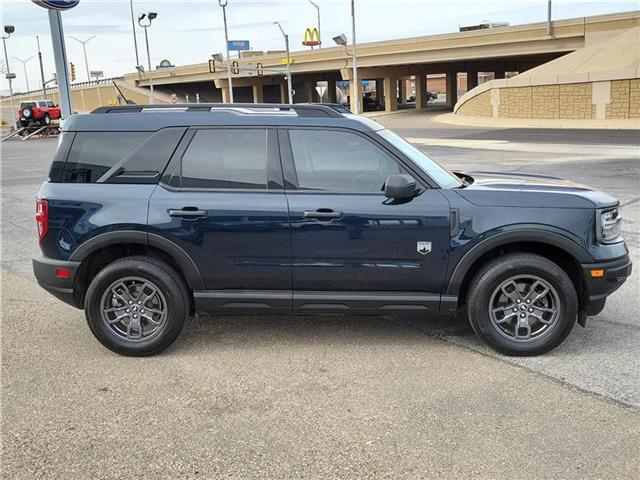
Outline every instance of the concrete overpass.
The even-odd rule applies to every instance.
[[[360,80],[376,80],[376,94],[384,103],[386,111],[396,110],[398,96],[403,97],[403,80],[411,77],[415,86],[416,108],[426,106],[427,74],[441,73],[446,75],[447,104],[453,108],[457,99],[456,79],[458,71],[467,73],[467,90],[477,86],[479,72],[494,72],[494,78],[504,78],[506,72],[521,72],[534,67],[640,24],[640,11],[554,21],[550,36],[546,32],[546,23],[536,23],[524,25],[358,44],[358,74]],[[346,80],[350,82],[350,92],[354,92],[350,54],[345,47],[335,47],[292,52],[292,75],[296,92],[295,101],[317,101],[316,82],[327,81],[329,101],[336,101],[335,81]],[[254,67],[260,62],[264,68],[282,68],[283,52],[249,52],[239,59],[240,72],[232,77],[235,101],[274,102],[286,101],[285,76],[266,71],[261,76],[241,68]],[[151,72],[154,85],[168,93],[189,94],[192,101],[196,90],[209,101],[228,101],[228,86],[226,69],[210,73],[208,62]],[[124,79],[143,87],[149,87],[149,75],[128,74]]]
[[[358,44],[358,75],[360,80],[370,80],[375,87],[373,96],[382,102],[387,112],[398,108],[397,98],[404,100],[409,96],[408,86],[415,90],[415,107],[420,108],[427,106],[426,92],[434,78],[427,75],[440,74],[445,81],[447,104],[452,108],[457,102],[459,73],[466,74],[466,84],[462,90],[470,90],[478,84],[479,77],[501,79],[508,72],[522,72],[589,45],[604,41],[640,24],[640,11],[569,19],[552,22],[551,36],[546,34],[546,22],[498,28]],[[195,101],[197,92],[201,101],[212,102],[229,101],[226,69],[210,72],[208,62],[155,71],[141,75],[136,72],[117,79],[118,91],[112,82],[72,86],[73,103],[75,111],[87,111],[102,105],[122,101],[120,93],[137,103],[145,103],[151,74],[156,93],[156,103],[169,103],[170,94],[177,94],[179,101]],[[336,81],[349,81],[349,92],[355,91],[349,48],[325,47],[318,49],[291,52],[293,62],[291,66],[296,102],[319,101],[315,88],[318,82],[326,82],[328,94],[324,101],[337,101]],[[283,74],[264,70],[263,75],[241,69],[255,67],[260,63],[265,68],[283,68],[283,52],[253,52],[247,52],[238,59],[241,72],[233,75],[234,99],[239,102],[286,102],[286,83]],[[43,97],[40,90],[17,96],[16,101]],[[362,82],[358,82],[358,90],[362,96]],[[55,100],[58,89],[50,93]],[[8,106],[8,99],[3,99],[3,106]]]

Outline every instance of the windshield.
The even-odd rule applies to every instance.
[[[413,161],[417,165],[437,183],[442,188],[455,188],[463,185],[459,178],[440,165],[439,163],[417,148],[412,145],[396,134],[387,129],[383,129],[376,132]]]

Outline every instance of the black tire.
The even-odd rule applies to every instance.
[[[578,311],[578,297],[573,283],[565,271],[552,261],[538,255],[513,253],[505,255],[490,261],[478,271],[470,285],[467,298],[468,316],[471,325],[476,334],[486,343],[495,350],[506,355],[521,356],[530,356],[545,353],[555,348],[568,336],[576,322]],[[514,277],[532,275],[549,284],[555,291],[559,305],[558,312],[551,326],[539,326],[549,329],[536,338],[522,339],[510,338],[491,319],[490,311],[493,293],[505,282]]]
[[[40,122],[41,125],[44,126],[49,126],[51,122],[50,121],[50,117],[48,113],[45,113],[44,117],[43,118]]]
[[[164,262],[150,257],[141,256],[123,258],[108,265],[97,274],[92,281],[87,291],[85,301],[85,314],[88,325],[94,335],[104,346],[117,353],[128,356],[147,356],[157,354],[173,343],[180,333],[189,314],[190,308],[190,297],[186,286],[178,273]],[[135,277],[151,282],[159,289],[166,304],[166,316],[158,332],[148,339],[130,340],[119,336],[104,320],[102,314],[102,306],[103,296],[116,281],[128,277]]]

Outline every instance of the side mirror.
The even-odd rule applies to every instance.
[[[415,179],[409,175],[403,174],[396,174],[388,177],[384,185],[384,193],[386,197],[398,200],[409,199],[415,196],[417,192],[417,188]]]

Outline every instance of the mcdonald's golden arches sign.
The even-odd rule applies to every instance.
[[[306,46],[316,46],[320,45],[319,33],[317,28],[307,28],[305,31],[304,38],[302,44]]]

